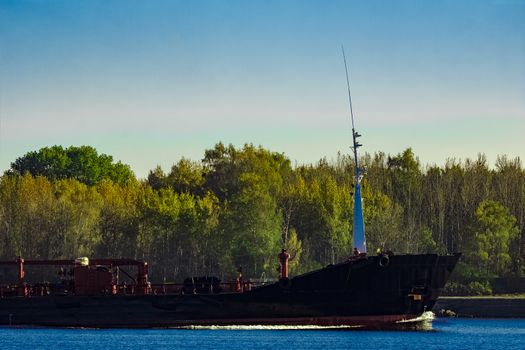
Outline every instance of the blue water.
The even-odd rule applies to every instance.
[[[113,350],[126,349],[191,349],[195,350],[208,349],[242,350],[255,349],[274,349],[278,350],[315,349],[325,350],[348,349],[503,349],[525,349],[525,319],[490,320],[470,319],[438,319],[433,322],[432,330],[420,331],[374,331],[352,330],[274,330],[270,329],[232,330],[201,329],[197,330],[167,329],[140,330],[96,329],[57,329],[0,327],[0,350],[38,349],[89,350],[109,349]]]

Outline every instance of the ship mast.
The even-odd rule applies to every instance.
[[[363,146],[356,141],[361,136],[355,129],[350,88],[348,71],[344,47],[342,47],[342,52],[344,61],[348,94],[352,126],[352,136],[353,144],[352,149],[354,154],[355,166],[354,210],[353,235],[354,246],[360,253],[366,253],[366,248],[365,231],[360,183],[363,175],[360,172],[358,160],[358,148]]]

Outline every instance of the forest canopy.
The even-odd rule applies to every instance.
[[[293,166],[285,155],[247,144],[240,148],[220,143],[205,151],[202,161],[197,162],[182,158],[166,172],[159,167],[151,170],[147,179],[140,181],[135,178],[129,167],[87,146],[63,148],[55,146],[28,153],[12,163],[11,168],[0,179],[0,260],[10,260],[19,255],[29,259],[66,259],[80,256],[143,259],[149,262],[153,280],[175,281],[191,275],[216,275],[230,278],[241,265],[245,275],[254,278],[276,278],[276,256],[282,246],[292,252],[291,274],[295,275],[345,259],[352,253],[353,160],[344,154],[331,161],[322,158],[317,164]],[[500,156],[492,170],[484,154],[462,162],[451,159],[443,166],[423,166],[410,148],[397,155],[365,154],[360,161],[368,167],[363,187],[366,235],[369,254],[390,249],[397,253],[464,253],[451,287],[457,293],[490,293],[492,279],[499,277],[522,277],[525,273],[525,173],[520,160]]]

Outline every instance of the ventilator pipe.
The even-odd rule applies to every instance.
[[[287,279],[288,277],[288,264],[290,256],[286,249],[282,249],[281,253],[279,254],[278,255],[279,263],[279,267],[278,269],[280,273],[280,279]]]

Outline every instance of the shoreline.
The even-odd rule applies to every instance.
[[[439,297],[432,310],[438,317],[452,317],[483,318],[525,318],[525,296],[510,296],[453,296]],[[447,312],[452,311],[453,313]]]

